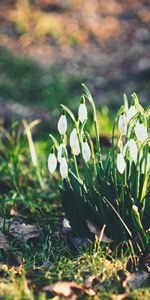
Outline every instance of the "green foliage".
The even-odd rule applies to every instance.
[[[37,105],[41,106],[43,104],[51,110],[56,107],[56,103],[59,104],[63,101],[63,102],[68,103],[70,100],[73,92],[74,101],[77,97],[79,92],[77,88],[83,79],[75,76],[68,76],[54,66],[48,69],[45,69],[37,65],[37,63],[28,58],[15,56],[11,52],[4,48],[0,47],[0,74],[1,72],[0,81],[0,97],[5,100],[11,100],[34,106]]]

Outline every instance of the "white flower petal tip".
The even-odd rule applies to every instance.
[[[81,103],[78,110],[78,117],[81,123],[83,123],[87,118],[87,109],[85,103]]]
[[[58,152],[57,157],[59,164],[61,162],[63,154],[64,151],[65,154],[67,158],[68,156],[67,150],[64,144],[60,144],[58,148]]]
[[[125,145],[123,151],[123,155],[124,157],[128,148],[129,150],[129,152],[132,160],[136,163],[137,161],[138,149],[136,144],[134,140],[132,139],[130,139]]]
[[[63,228],[65,231],[66,232],[72,231],[71,230],[72,228],[71,227],[68,219],[64,218],[63,221]]]
[[[132,208],[137,214],[138,211],[138,207],[135,205],[133,205]]]
[[[117,168],[119,173],[122,174],[124,173],[126,167],[126,163],[124,157],[122,153],[118,154],[117,155]]]
[[[120,115],[118,123],[119,130],[122,135],[126,135],[127,129],[127,119],[125,115],[123,114],[124,115]]]
[[[137,139],[140,143],[143,143],[148,137],[148,133],[146,127],[145,128],[144,124],[141,123],[140,125],[139,121],[136,125],[134,131],[135,129],[135,132]]]
[[[48,168],[50,173],[53,174],[55,171],[57,167],[57,161],[56,157],[54,153],[50,153],[49,157],[48,158]]]
[[[80,149],[79,142],[77,134],[76,128],[74,128],[71,133],[70,136],[70,146],[72,150],[72,153],[77,156],[80,154]]]
[[[78,156],[80,153],[80,148],[79,143],[75,143],[77,144],[72,148],[72,153],[76,156]]]
[[[65,157],[64,156],[61,160],[60,165],[60,173],[62,178],[65,179],[68,177],[68,166],[67,161]]]
[[[127,118],[127,122],[128,122],[133,118],[131,117],[135,117],[134,116],[137,112],[136,108],[134,107],[136,106],[131,105],[127,112],[126,116]]]
[[[67,119],[65,115],[61,115],[58,122],[58,130],[60,134],[60,135],[64,135],[66,133],[67,129]]]
[[[82,154],[85,161],[88,162],[90,160],[91,156],[91,150],[87,142],[83,142],[82,145]]]

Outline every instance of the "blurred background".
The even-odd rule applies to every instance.
[[[0,0],[0,121],[6,123],[12,120],[25,118],[30,119],[40,118],[46,123],[52,126],[51,118],[55,119],[58,114],[59,103],[64,103],[75,110],[82,93],[81,83],[84,82],[88,87],[93,95],[96,102],[97,108],[104,106],[115,110],[123,101],[123,93],[129,94],[134,91],[138,94],[141,102],[145,105],[149,103],[150,81],[150,0],[128,0],[124,1],[116,0],[6,0]]]

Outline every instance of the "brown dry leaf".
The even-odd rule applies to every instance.
[[[47,286],[42,289],[46,292],[48,292],[55,293],[61,295],[65,297],[70,297],[74,294],[75,294],[83,292],[89,296],[95,296],[95,294],[96,294],[94,290],[90,288],[86,288],[83,286],[74,282],[67,282],[63,281],[61,282],[57,282],[54,284]]]
[[[106,225],[104,225],[102,229],[100,229],[93,224],[93,223],[88,220],[87,223],[88,229],[89,227],[90,232],[94,234],[96,238],[98,238],[100,242],[109,243],[113,243],[113,240],[107,236],[104,232]]]
[[[89,275],[91,276],[88,276],[85,282],[85,287],[87,288],[91,288],[93,285],[94,280],[95,281],[97,277],[93,275]]]
[[[149,273],[148,273],[144,271],[137,271],[139,272],[131,273],[127,273],[127,277],[126,278],[123,282],[123,287],[126,289],[132,290],[136,288],[138,288],[142,286],[147,283],[147,282],[150,277]]]
[[[23,237],[25,241],[27,241],[32,238],[36,238],[39,237],[39,233],[36,227],[37,226],[33,224],[33,225],[23,223],[21,224],[17,221],[13,221],[10,226],[10,232],[13,236],[17,238],[21,238]]]
[[[70,242],[71,240],[72,245],[74,246],[77,251],[80,251],[90,246],[91,246],[92,242],[89,238],[83,237],[74,237],[70,234],[68,235]]]
[[[21,221],[17,221],[13,220],[14,221],[9,220],[5,220],[5,224],[8,228],[9,229],[8,232],[16,238],[24,238],[25,241],[27,241],[32,238],[35,238],[39,237],[39,233],[35,224],[31,224],[33,225],[22,223]],[[0,218],[0,226],[2,226],[4,222],[4,219]]]
[[[9,243],[7,239],[4,234],[0,231],[0,249],[7,250],[9,249]]]

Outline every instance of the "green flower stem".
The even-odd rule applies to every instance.
[[[78,179],[80,179],[79,172],[77,164],[76,156],[73,154],[73,159],[76,173]]]
[[[87,138],[90,145],[92,157],[93,162],[94,174],[96,177],[97,175],[96,160],[95,158],[94,147],[91,139],[89,134],[88,133],[87,131],[86,133],[85,133]]]
[[[125,214],[125,171],[124,173],[121,177],[121,200],[122,214],[124,220]]]
[[[140,112],[137,112],[131,119],[128,123],[127,127],[126,140],[126,141],[130,138],[132,126],[133,125],[135,121],[138,117],[140,114]]]
[[[97,151],[99,155],[99,159],[102,166],[102,156],[100,142],[100,137],[98,124],[96,110],[95,104],[90,92],[89,91],[85,84],[82,84],[82,87],[83,85],[85,91],[85,95],[84,95],[90,103],[92,107],[93,111],[93,118],[94,126],[96,137],[96,145]]]
[[[132,208],[132,214],[133,220],[135,224],[135,226],[141,238],[141,242],[143,250],[144,251],[145,251],[145,247],[147,243],[146,235],[145,230],[144,230],[141,222],[140,215],[138,211],[138,209],[134,208],[134,205]]]
[[[124,107],[123,105],[119,110],[116,116],[113,124],[112,133],[112,168],[114,183],[117,189],[117,176],[116,161],[115,163],[116,159],[115,142],[115,128],[118,121],[119,116],[123,113],[125,108]]]
[[[137,200],[139,196],[139,192],[140,176],[140,156],[141,152],[145,146],[145,145],[149,145],[150,139],[150,138],[147,138],[143,144],[141,146],[138,153],[137,159],[136,170],[137,170],[136,177],[136,198]],[[146,179],[146,172],[143,173],[145,173],[144,178],[144,182]],[[143,196],[140,198],[140,202],[142,201],[144,197]],[[146,192],[146,187],[145,189],[145,194]],[[146,158],[147,160],[147,156],[146,154]],[[144,192],[143,190],[142,192]]]

